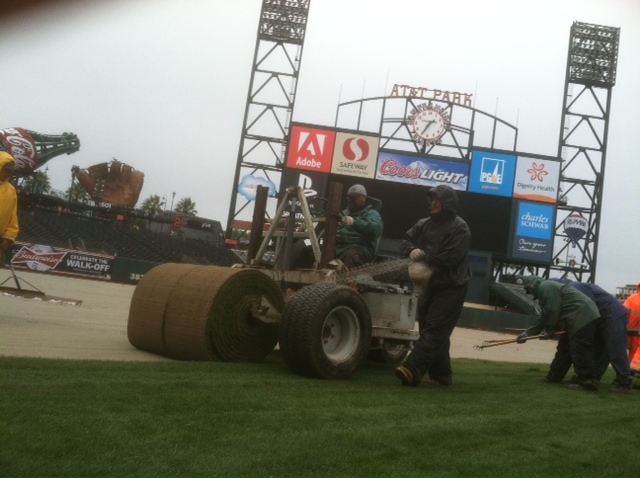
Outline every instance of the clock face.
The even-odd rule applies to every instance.
[[[413,126],[414,138],[427,142],[436,142],[445,132],[447,128],[447,123],[443,115],[438,111],[434,109],[426,109],[416,114],[413,121]]]

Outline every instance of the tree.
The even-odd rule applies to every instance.
[[[21,190],[27,193],[36,194],[44,194],[48,193],[51,189],[50,181],[47,171],[36,171],[28,177],[24,179]]]
[[[188,216],[193,216],[197,215],[196,203],[192,201],[190,197],[185,197],[179,201],[174,209],[174,212],[177,213]]]
[[[150,216],[154,216],[163,212],[163,208],[166,202],[158,195],[152,195],[145,199],[140,208],[142,212],[146,215]]]
[[[88,204],[91,199],[89,195],[82,185],[78,182],[73,182],[73,184],[66,190],[65,195],[69,202]]]

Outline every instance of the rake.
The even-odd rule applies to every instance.
[[[78,305],[82,304],[82,300],[73,299],[69,298],[52,296],[48,295],[24,279],[17,276],[11,263],[8,259],[6,263],[10,270],[16,287],[5,286],[4,284],[9,281],[11,277],[6,278],[3,282],[0,283],[0,293],[6,293],[10,295],[19,296],[27,298],[37,298],[44,301],[61,302],[73,305]],[[22,287],[20,281],[21,281],[30,286],[33,289],[26,289]],[[0,250],[0,255],[4,252]]]
[[[493,340],[488,340],[483,342],[482,345],[475,345],[474,349],[480,350],[491,347],[503,345],[507,344],[516,343],[518,339],[514,338],[515,339]],[[537,335],[535,336],[530,336],[526,338],[526,340],[539,339],[547,335]],[[566,332],[562,331],[554,334],[554,335],[561,335]]]

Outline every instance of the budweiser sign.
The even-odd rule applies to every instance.
[[[67,254],[67,252],[55,252],[50,246],[37,246],[23,246],[15,253],[11,261],[12,265],[23,265],[32,270],[41,271],[47,271],[51,269],[55,269],[62,261]]]
[[[40,272],[45,272],[82,277],[89,277],[97,279],[110,280],[115,258],[114,256],[60,248],[53,246],[17,242],[12,245],[10,253],[12,266]]]

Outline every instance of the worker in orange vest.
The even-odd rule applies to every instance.
[[[638,284],[638,291],[627,298],[623,305],[629,309],[629,318],[628,329],[640,328],[640,281]],[[628,341],[629,357],[631,361],[631,369],[637,373],[640,373],[640,338],[639,334],[634,336],[629,336]]]
[[[633,375],[639,374],[640,376],[640,347],[638,348],[637,348],[635,353],[630,363],[630,367]]]

